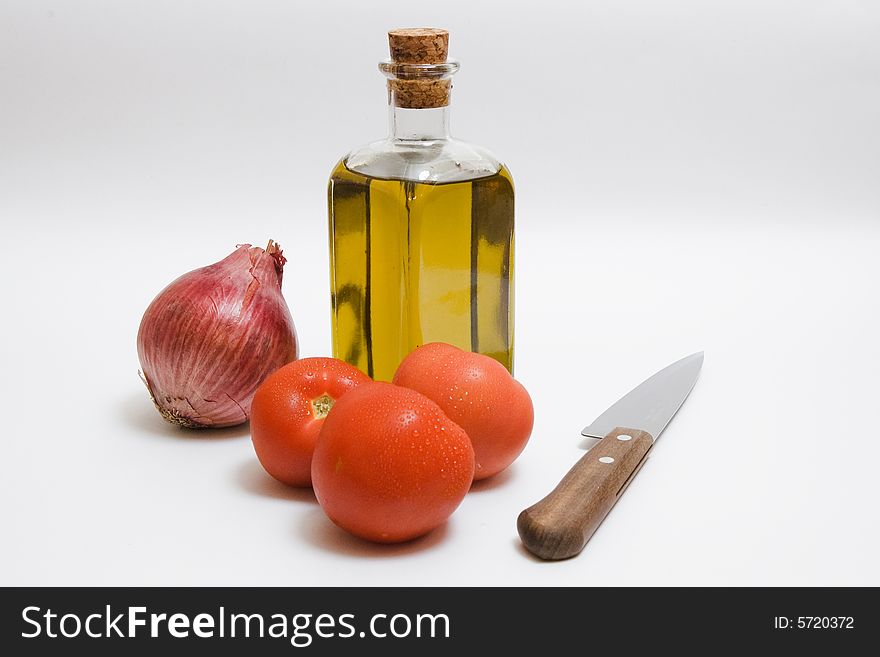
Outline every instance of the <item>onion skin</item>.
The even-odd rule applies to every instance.
[[[245,244],[217,263],[184,274],[161,291],[145,311],[137,336],[137,347],[143,378],[157,409],[166,420],[186,428],[217,428],[237,425],[248,421],[254,392],[267,376],[283,365],[297,358],[298,346],[294,323],[281,291],[284,259],[279,245],[271,241],[266,250]]]

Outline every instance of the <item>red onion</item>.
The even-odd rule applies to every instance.
[[[248,420],[253,396],[260,383],[276,369],[296,358],[298,347],[294,324],[281,290],[283,267],[286,261],[278,244],[270,241],[266,250],[245,244],[217,263],[186,273],[162,290],[146,310],[139,328],[137,344],[143,379],[158,410],[166,420],[187,428],[234,426]]]

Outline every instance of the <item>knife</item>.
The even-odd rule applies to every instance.
[[[517,520],[517,528],[524,546],[535,555],[546,560],[564,559],[578,555],[642,466],[655,442],[687,397],[696,382],[703,363],[703,352],[698,352],[675,362],[653,375],[616,402],[581,432],[583,436],[599,439],[571,469],[551,493],[535,504],[521,512]]]

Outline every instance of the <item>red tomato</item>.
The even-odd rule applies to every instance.
[[[386,383],[376,382],[362,385],[341,399],[327,417],[316,447],[312,464],[312,479],[317,499],[331,520],[344,529],[367,540],[385,543],[406,541],[425,534],[445,522],[461,502],[471,485],[474,471],[473,449],[465,432],[447,417],[435,403],[415,391]]]
[[[475,479],[483,479],[496,474],[511,464],[523,450],[531,434],[534,421],[533,405],[525,388],[511,376],[504,366],[489,356],[464,351],[446,343],[430,343],[418,348],[408,355],[400,365],[393,379],[393,383],[416,390],[436,402],[451,419],[465,430],[473,445],[476,460]]]
[[[309,486],[311,482],[311,460],[317,438],[329,410],[341,397],[358,386],[370,380],[368,376],[353,366],[333,358],[314,357],[297,360],[283,366],[266,378],[254,395],[250,420],[253,445],[259,460],[268,473],[283,483],[294,486]]]

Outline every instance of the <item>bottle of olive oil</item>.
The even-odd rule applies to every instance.
[[[329,181],[329,204],[333,355],[347,361],[378,380],[390,380],[401,360],[418,345],[440,341],[491,356],[513,370],[513,308],[514,190],[510,172],[484,148],[451,138],[449,131],[450,78],[458,69],[458,63],[447,59],[448,32],[437,29],[420,28],[389,31],[391,58],[378,66],[388,79],[390,136],[349,153],[335,168]]]

